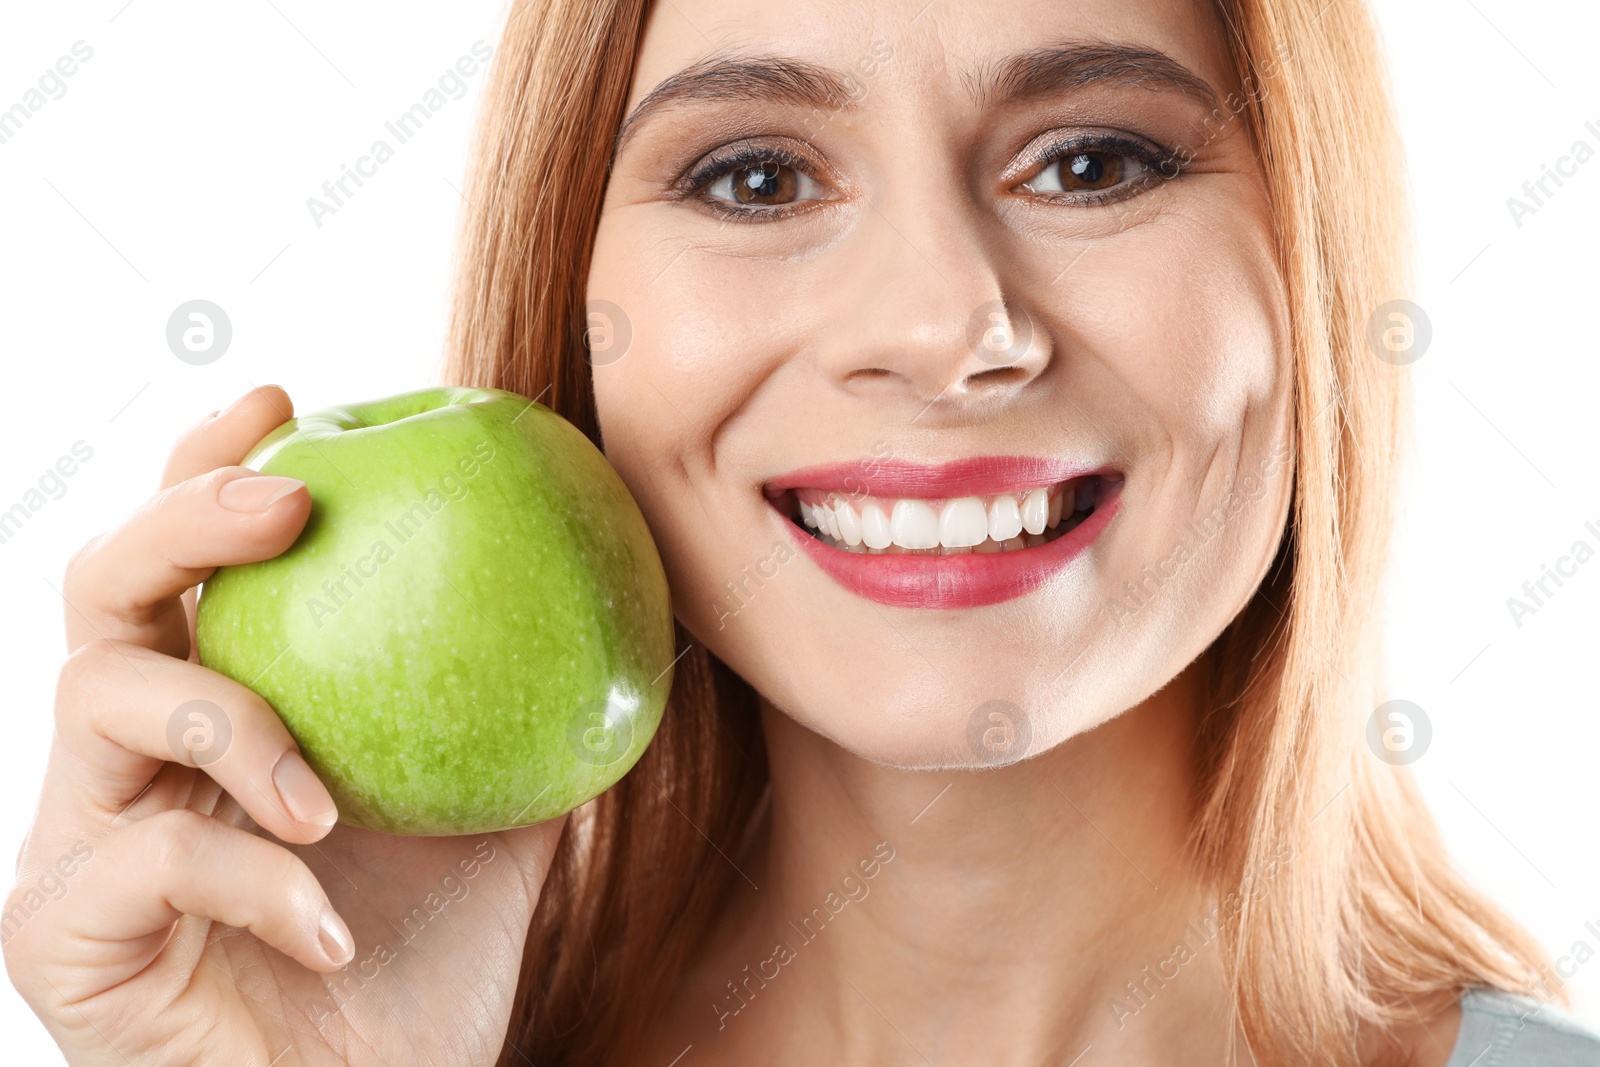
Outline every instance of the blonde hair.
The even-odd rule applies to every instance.
[[[1291,519],[1269,577],[1207,656],[1213,699],[1195,754],[1201,786],[1194,836],[1196,854],[1224,901],[1222,946],[1242,1032],[1258,1062],[1355,1065],[1403,1058],[1380,1037],[1397,1024],[1429,1018],[1472,986],[1563,998],[1540,978],[1549,968],[1538,944],[1455,872],[1407,771],[1376,761],[1359,737],[1379,692],[1375,619],[1404,420],[1406,371],[1375,358],[1364,337],[1372,309],[1407,292],[1407,232],[1399,150],[1375,27],[1359,0],[1216,0],[1239,85],[1208,125],[1244,122],[1257,146],[1274,215],[1292,332],[1296,474]],[[752,689],[681,630],[678,645],[688,645],[660,731],[643,759],[619,785],[573,816],[530,927],[503,1063],[590,1064],[627,1056],[714,916],[733,875],[716,850],[734,852],[749,830],[769,776]],[[539,399],[599,441],[584,343],[586,274],[610,162],[648,12],[647,0],[515,0],[486,94],[464,216],[447,376],[453,384],[505,388]]]

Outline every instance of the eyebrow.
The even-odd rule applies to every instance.
[[[1012,56],[976,76],[963,79],[976,102],[1010,103],[1073,92],[1098,83],[1126,83],[1153,91],[1174,90],[1215,109],[1219,97],[1209,83],[1166,53],[1153,49],[1112,43],[1071,41]],[[861,97],[859,79],[853,83],[838,71],[807,61],[771,55],[738,56],[722,54],[710,56],[667,78],[641,100],[622,124],[614,144],[617,153],[646,119],[675,105],[695,101],[765,101],[840,113],[858,109]]]

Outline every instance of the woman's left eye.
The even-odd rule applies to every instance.
[[[1029,192],[1048,195],[1088,193],[1093,194],[1105,193],[1144,179],[1155,172],[1141,160],[1121,152],[1100,150],[1072,150],[1051,161],[1019,187]]]

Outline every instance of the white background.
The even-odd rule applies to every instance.
[[[10,106],[79,39],[95,53],[0,151],[4,235],[0,274],[7,404],[0,457],[0,511],[11,506],[80,439],[94,454],[0,552],[0,638],[5,646],[5,744],[0,746],[0,855],[18,848],[32,815],[49,740],[55,668],[61,658],[59,579],[70,551],[148,496],[173,438],[187,425],[258,383],[285,384],[303,410],[417,388],[436,379],[468,138],[484,77],[481,72],[319,229],[305,203],[370,145],[479,39],[498,46],[499,3],[320,5],[300,0],[241,0],[240,4],[112,0],[69,5],[9,5],[0,19],[0,110]],[[1390,603],[1391,696],[1417,702],[1432,720],[1433,745],[1414,766],[1461,866],[1524,921],[1559,956],[1581,939],[1600,952],[1600,867],[1593,816],[1600,729],[1595,663],[1600,654],[1600,558],[1586,565],[1518,628],[1505,602],[1583,538],[1600,550],[1595,254],[1600,212],[1600,158],[1586,165],[1519,227],[1506,201],[1583,139],[1600,152],[1600,8],[1583,1],[1378,0],[1404,126],[1419,222],[1417,301],[1432,319],[1433,345],[1416,365],[1420,452],[1410,478]],[[199,297],[222,305],[234,325],[230,350],[207,367],[180,363],[165,344],[166,319],[179,304]],[[60,1062],[53,1045],[8,984],[0,982],[0,1027],[8,1063]],[[1580,1015],[1600,1020],[1600,961],[1570,978]]]

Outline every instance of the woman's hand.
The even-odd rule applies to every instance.
[[[198,665],[192,652],[194,588],[220,566],[271,558],[291,546],[311,512],[303,483],[261,476],[237,465],[256,442],[293,413],[284,391],[264,386],[192,429],[172,452],[161,492],[119,529],[92,540],[70,563],[65,584],[68,656],[58,684],[55,733],[39,809],[19,859],[17,885],[4,904],[4,953],[10,977],[75,1065],[206,1063],[282,1067],[298,1064],[494,1064],[499,1054],[517,982],[525,932],[565,819],[512,832],[457,838],[400,838],[333,824],[333,804],[272,708],[248,688]],[[221,713],[231,736],[220,754],[207,749]]]

